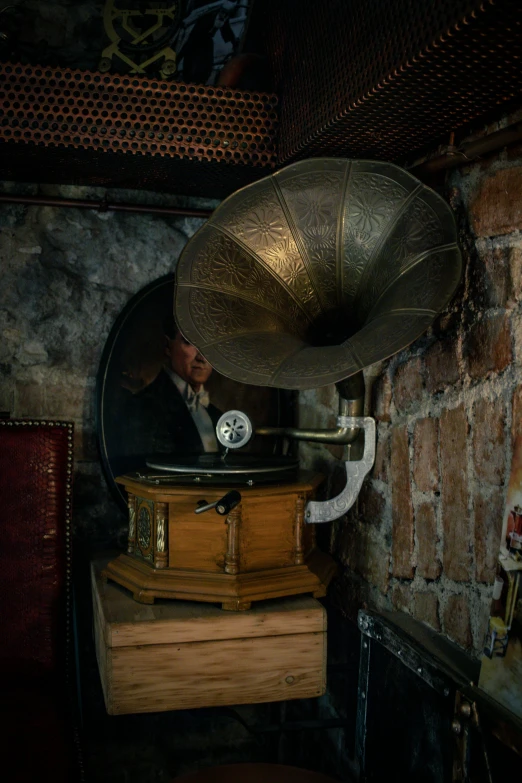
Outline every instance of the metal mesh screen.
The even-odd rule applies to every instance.
[[[0,142],[4,143],[4,178],[34,180],[37,166],[39,181],[100,184],[168,190],[191,195],[222,197],[270,172],[275,167],[304,157],[325,156],[398,160],[427,147],[492,110],[498,113],[521,98],[522,2],[514,0],[256,0],[251,23],[261,47],[268,55],[277,95],[67,69],[5,64],[0,65],[0,95],[4,109],[0,124]],[[278,97],[282,108],[278,122]]]
[[[279,163],[316,155],[396,159],[433,142],[444,134],[513,99],[520,98],[520,53],[522,49],[522,4],[516,0],[362,0],[318,2],[314,0],[257,0],[252,24],[258,26],[258,36],[269,56],[276,91],[281,101]]]
[[[16,148],[22,148],[26,156],[32,146],[31,159],[45,168],[55,181],[73,181],[85,166],[99,161],[103,170],[119,169],[127,187],[165,187],[165,174],[186,176],[187,163],[197,163],[194,180],[183,190],[175,183],[178,192],[199,192],[198,178],[208,183],[202,195],[211,195],[214,180],[216,195],[224,195],[240,185],[269,173],[275,162],[274,140],[277,124],[277,99],[275,95],[151,80],[139,77],[111,75],[74,70],[6,64],[0,66],[0,98],[4,107],[0,126],[0,141],[7,142],[15,157],[7,163],[13,169],[20,163]],[[35,146],[56,153],[50,157],[39,156]]]

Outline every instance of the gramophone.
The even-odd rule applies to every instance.
[[[225,454],[190,461],[168,458],[149,462],[147,471],[117,478],[128,494],[129,516],[128,551],[109,564],[104,574],[132,591],[137,601],[148,602],[164,597],[220,602],[225,609],[246,609],[254,600],[303,593],[323,596],[335,570],[334,561],[315,547],[315,524],[339,518],[351,507],[374,460],[375,421],[364,413],[364,368],[397,353],[422,334],[449,302],[460,280],[461,264],[452,212],[442,198],[402,169],[388,162],[323,158],[300,161],[233,194],[221,204],[185,248],[177,266],[174,311],[181,332],[221,374],[243,383],[301,390],[336,384],[340,402],[336,430],[256,428],[240,411],[227,411],[218,424],[218,436],[226,448]],[[313,498],[320,478],[297,473],[295,460],[266,462],[241,458],[241,447],[253,433],[320,442],[349,444],[345,488],[337,497],[321,502]]]

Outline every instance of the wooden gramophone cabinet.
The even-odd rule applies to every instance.
[[[334,561],[315,547],[315,528],[304,524],[305,505],[323,477],[301,474],[296,482],[240,487],[242,501],[225,517],[211,510],[200,515],[194,512],[202,500],[211,503],[220,499],[228,490],[220,486],[188,486],[157,484],[131,475],[117,478],[128,494],[129,520],[128,550],[107,565],[102,575],[131,590],[136,601],[152,604],[157,597],[220,603],[224,610],[248,610],[253,601],[305,593],[322,597],[336,569]]]

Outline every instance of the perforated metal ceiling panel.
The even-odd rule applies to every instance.
[[[252,23],[270,59],[276,91],[281,101],[279,163],[319,155],[357,157],[398,160],[494,109],[499,114],[506,102],[521,99],[522,4],[516,0],[353,0],[266,0],[256,3]]]
[[[448,139],[450,133],[482,120],[488,113],[498,119],[509,105],[521,102],[522,3],[514,0],[256,0],[250,25],[273,73],[276,95],[82,71],[21,65],[0,64],[0,97],[4,110],[0,125],[4,179],[144,188],[220,198],[291,161],[311,157],[341,157],[391,160],[402,163],[414,154]]]
[[[3,108],[0,132],[5,162],[4,177],[25,171],[29,179],[34,179],[36,165],[39,181],[74,182],[89,180],[92,184],[115,184],[213,196],[227,195],[238,187],[265,175],[275,164],[274,140],[277,123],[277,99],[275,95],[150,80],[138,77],[125,77],[73,70],[4,64],[0,66],[0,98]]]

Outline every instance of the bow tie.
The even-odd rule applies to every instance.
[[[201,405],[206,408],[208,407],[210,401],[208,392],[203,388],[198,392],[196,394],[188,383],[187,386],[185,400],[188,407],[191,411],[197,411],[199,406]]]

